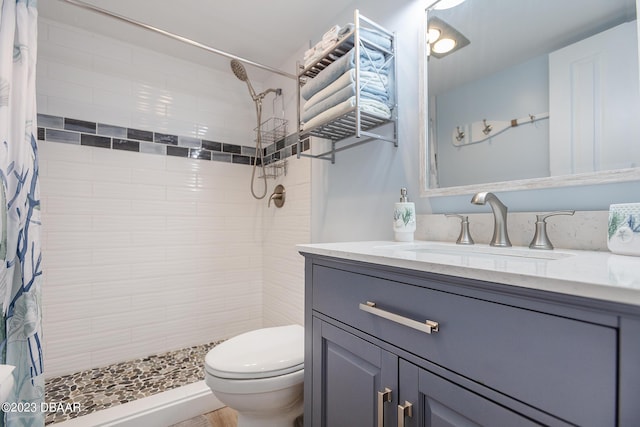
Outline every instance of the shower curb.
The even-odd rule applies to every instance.
[[[130,402],[75,418],[70,420],[52,424],[56,427],[85,427],[89,425],[96,427],[109,427],[113,426],[124,427],[154,426],[165,427],[225,407],[214,395],[203,380],[198,382],[183,386]]]

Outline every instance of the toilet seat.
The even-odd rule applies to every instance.
[[[220,344],[209,351],[205,358],[205,370],[208,375],[223,379],[239,379],[244,380],[270,378],[282,376],[302,370],[304,366],[304,329],[298,325],[258,329],[236,336]]]

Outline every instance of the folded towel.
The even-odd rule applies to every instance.
[[[311,48],[306,50],[304,54],[304,59],[305,61],[310,58],[312,58],[315,54],[316,56],[316,48],[315,46]]]
[[[302,126],[302,131],[307,130],[334,119],[346,113],[355,107],[355,96],[329,109],[324,111],[306,122]],[[387,105],[378,101],[370,99],[360,99],[360,111],[385,119],[391,118],[391,111]]]
[[[318,92],[326,87],[348,70],[355,67],[355,47],[338,59],[337,59],[305,84],[301,89],[301,94],[304,99],[307,100]],[[360,70],[378,72],[382,74],[388,74],[389,63],[382,52],[361,47],[359,60]]]
[[[335,45],[338,42],[335,40],[331,40],[321,40],[312,48],[305,51],[304,58],[304,65],[305,67],[311,64],[317,62],[317,60],[321,58],[323,53],[328,49]]]
[[[318,92],[308,99],[303,108],[307,109],[344,88],[350,85],[355,85],[355,69],[348,70],[338,78],[326,87]],[[361,91],[366,91],[374,94],[389,95],[388,84],[389,78],[385,75],[369,71],[360,71],[360,87]]]
[[[355,85],[348,85],[325,99],[310,106],[305,105],[301,113],[301,120],[305,122],[325,111],[355,96]],[[373,93],[366,91],[361,91],[360,96],[361,102],[365,100],[375,100],[387,104],[389,100],[389,96],[385,93]]]
[[[321,50],[322,51],[323,51],[333,46],[337,43],[337,39],[324,39],[319,43]]]
[[[323,40],[337,40],[341,29],[339,25],[335,25],[332,27],[323,34],[322,39]]]
[[[374,29],[364,28],[360,27],[360,39],[371,42],[379,47],[387,50],[391,50],[392,45],[390,36],[380,31]],[[338,37],[342,39],[345,35],[354,30],[354,24],[350,23],[340,29]],[[352,40],[353,36],[350,37]]]

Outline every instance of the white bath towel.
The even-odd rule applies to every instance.
[[[334,41],[338,39],[339,31],[340,33],[341,27],[338,25],[334,25],[322,35],[322,40],[332,40]]]

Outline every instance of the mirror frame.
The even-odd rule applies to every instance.
[[[419,152],[420,160],[420,197],[430,197],[464,195],[473,194],[479,191],[514,191],[603,184],[630,181],[640,181],[640,167],[593,172],[587,173],[536,178],[447,187],[443,188],[430,188],[428,184],[430,156],[428,148],[429,144],[429,126],[428,119],[429,103],[427,55],[426,34],[429,9],[440,0],[428,0],[420,29],[418,62],[419,61],[419,119],[420,148]],[[640,19],[637,19],[638,37],[639,65],[640,63]],[[640,9],[640,0],[636,0],[636,14]]]

